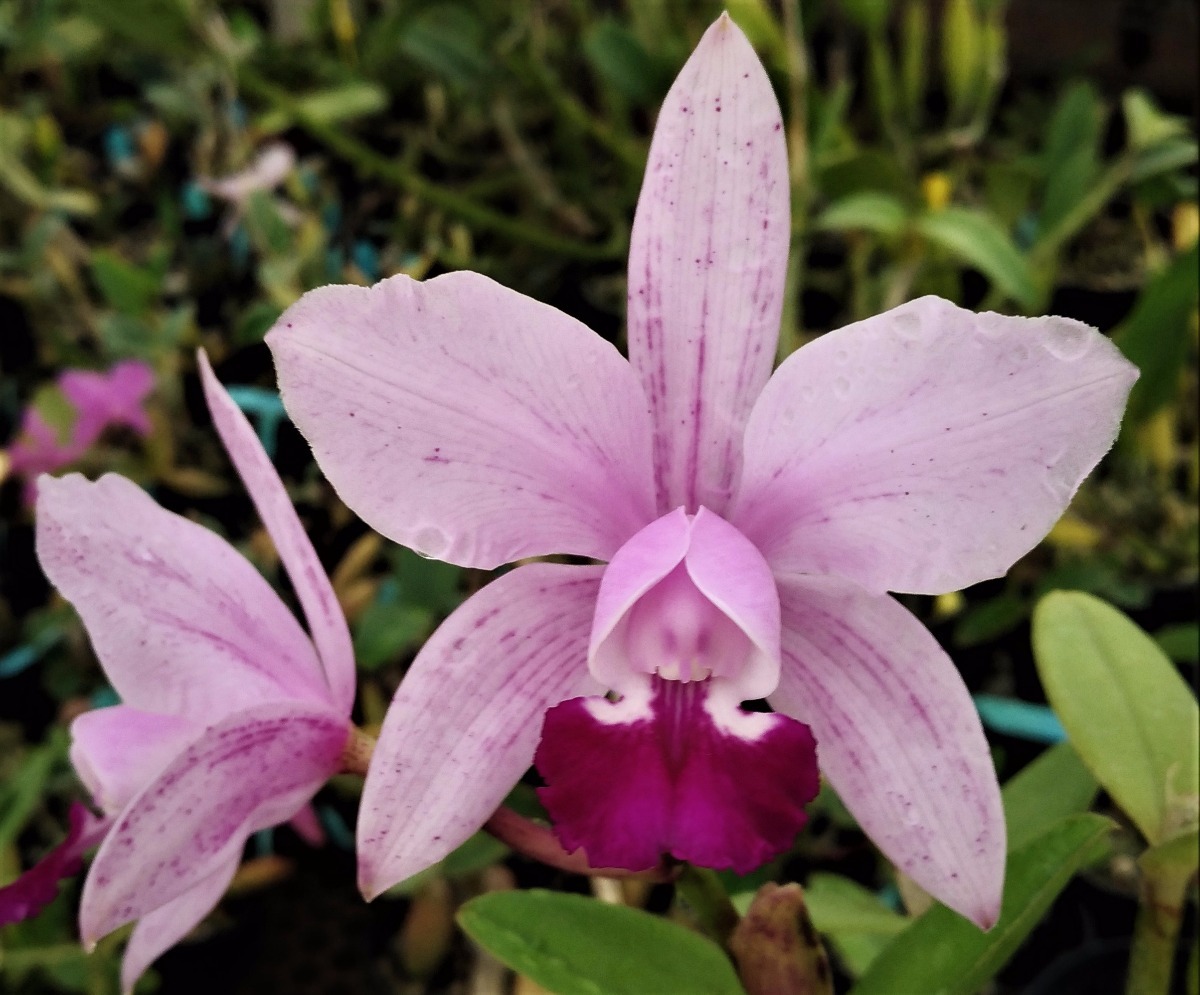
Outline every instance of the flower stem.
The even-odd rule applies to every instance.
[[[657,882],[667,882],[675,879],[679,869],[663,863],[650,870],[637,872],[616,868],[595,868],[590,865],[583,850],[577,850],[573,853],[566,852],[550,829],[521,815],[506,806],[500,806],[484,825],[483,829],[519,853],[554,868],[575,874],[613,878],[634,877]]]
[[[1152,872],[1143,875],[1139,908],[1135,922],[1129,971],[1126,990],[1127,995],[1169,995],[1175,960],[1175,951],[1183,915],[1189,876],[1178,874],[1156,874]]]
[[[676,882],[677,893],[696,915],[706,932],[728,951],[730,938],[740,919],[719,878],[712,870],[685,865]]]

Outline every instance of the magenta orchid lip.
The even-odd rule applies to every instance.
[[[957,669],[926,629],[887,592],[943,594],[1001,574],[1043,537],[1114,439],[1136,370],[1097,332],[1073,320],[974,314],[929,296],[831,333],[800,349],[773,372],[790,238],[788,166],[781,116],[767,76],[742,32],[724,15],[710,27],[668,94],[657,123],[630,240],[627,360],[575,319],[470,272],[311,291],[285,313],[269,335],[286,407],[342,499],[377,531],[428,556],[483,570],[555,553],[591,558],[608,566],[525,563],[486,586],[451,615],[420,652],[390,706],[365,784],[358,834],[360,887],[369,898],[437,861],[479,829],[536,758],[561,841],[607,863],[642,864],[662,852],[742,868],[788,846],[814,788],[813,738],[823,773],[884,855],[935,897],[985,928],[999,915],[1006,837],[996,777],[979,720]],[[673,517],[720,527],[724,541],[687,541],[677,557],[643,534]],[[736,784],[729,766],[756,764],[771,783]],[[742,712],[748,697],[766,697],[773,716]],[[769,800],[747,822],[745,800],[753,792]]]

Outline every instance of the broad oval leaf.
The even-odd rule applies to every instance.
[[[1093,859],[1103,848],[1112,823],[1103,816],[1087,813],[1064,820],[1009,855],[1001,916],[996,926],[986,934],[942,905],[933,906],[885,948],[857,984],[850,995],[889,995],[912,992],[924,995],[972,995],[1005,964],[1077,870]]]
[[[1034,610],[1033,643],[1039,673],[1047,695],[1083,761],[1152,845],[1196,826],[1200,773],[1197,744],[1200,713],[1195,695],[1154,640],[1118,610],[1083,592],[1058,591],[1048,594]]]
[[[918,228],[925,237],[947,249],[961,260],[981,271],[1004,293],[1030,310],[1036,306],[1037,292],[1029,265],[1007,233],[989,215],[968,208],[952,206],[919,218]]]
[[[742,988],[728,959],[714,943],[667,920],[636,909],[602,903],[582,896],[535,889],[485,894],[463,905],[457,920],[467,934],[509,967],[557,995],[644,995],[649,992],[686,992],[698,995],[742,995]]]

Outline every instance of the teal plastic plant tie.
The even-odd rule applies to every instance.
[[[61,631],[49,630],[41,634],[32,640],[14,648],[0,657],[0,679],[10,678],[19,674],[38,661],[62,636]]]
[[[257,430],[259,438],[269,457],[273,459],[276,451],[279,425],[287,416],[278,393],[259,387],[243,385],[234,385],[226,387],[227,392],[242,411],[257,421]]]
[[[1049,707],[1000,696],[982,694],[974,696],[974,701],[984,726],[993,731],[1037,743],[1052,744],[1064,741],[1067,737],[1066,732],[1057,716]]]
[[[330,806],[322,804],[317,810],[318,819],[333,843],[341,849],[351,852],[355,850],[355,842],[353,834],[338,811]]]

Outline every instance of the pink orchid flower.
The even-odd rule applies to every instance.
[[[97,442],[106,429],[116,426],[127,427],[143,437],[151,433],[151,424],[144,409],[145,399],[154,387],[154,373],[148,365],[138,360],[127,360],[116,364],[106,372],[83,370],[67,370],[58,377],[58,387],[74,412],[74,419],[64,440],[35,407],[29,406],[23,414],[20,430],[9,451],[10,471],[26,480],[26,499],[31,505],[37,496],[34,482],[39,474],[55,472],[77,461]]]
[[[998,786],[979,719],[956,668],[925,628],[886,592],[940,593],[999,576],[1043,537],[1113,440],[1135,370],[1102,335],[1070,319],[977,315],[928,297],[816,339],[772,372],[789,244],[788,172],[780,113],[766,75],[743,34],[723,15],[707,32],[667,97],[657,125],[632,233],[628,317],[629,361],[574,319],[471,272],[312,291],[286,312],[269,335],[286,405],[341,497],[376,529],[423,554],[478,569],[553,553],[604,561],[607,566],[543,562],[518,566],[467,600],[421,650],[389,709],[365,785],[358,827],[360,885],[368,898],[443,856],[482,824],[534,759],[547,784],[541,795],[566,848],[583,847],[592,866],[647,868],[662,855],[742,871],[789,847],[817,785],[813,735],[825,775],[881,851],[930,893],[985,928],[998,917],[1006,839]],[[741,702],[766,698],[774,713],[743,711]]]
[[[253,566],[215,533],[161,508],[138,486],[115,474],[93,483],[78,475],[39,480],[37,551],[47,576],[80,612],[104,669],[123,704],[86,713],[72,723],[71,761],[107,820],[99,827],[72,815],[72,835],[46,861],[0,894],[0,918],[16,919],[52,897],[46,880],[56,867],[66,873],[86,848],[103,838],[84,885],[80,913],[82,939],[89,946],[123,924],[138,920],[125,953],[121,980],[128,991],[153,960],[188,933],[217,903],[238,868],[246,838],[256,831],[298,817],[304,825],[308,800],[339,767],[349,735],[355,679],[350,637],[334,593],[280,481],[249,423],[217,381],[201,353],[202,382],[215,425],[277,548],[311,628],[312,639]]]

